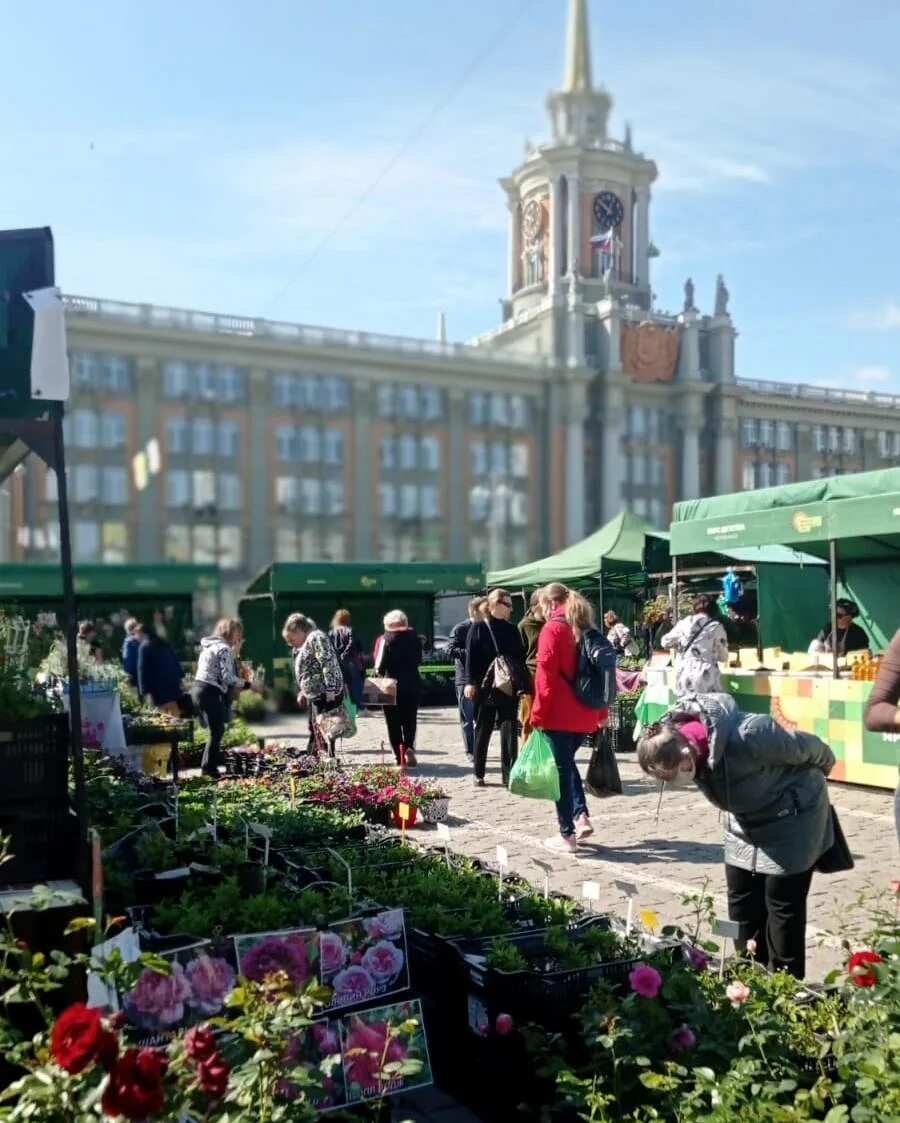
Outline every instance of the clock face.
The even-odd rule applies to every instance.
[[[616,194],[610,191],[603,191],[596,195],[593,202],[593,213],[599,228],[606,230],[617,228],[621,225],[624,215],[624,210],[622,202]]]
[[[527,205],[524,211],[523,218],[523,231],[526,241],[530,243],[536,241],[540,236],[542,231],[543,217],[542,210],[539,202],[535,200],[531,200]]]

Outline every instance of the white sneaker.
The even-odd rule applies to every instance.
[[[560,835],[556,835],[544,840],[543,844],[544,848],[556,854],[565,854],[571,856],[576,856],[576,842],[574,837],[564,837]]]
[[[583,813],[575,820],[575,837],[578,842],[590,836],[595,832],[587,814]]]

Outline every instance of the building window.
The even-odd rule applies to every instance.
[[[403,470],[415,470],[417,466],[417,456],[416,441],[413,436],[406,434],[401,436],[398,443],[399,447],[399,467]]]
[[[284,514],[296,512],[299,508],[298,500],[299,494],[299,484],[296,477],[290,477],[278,476],[275,482],[275,498],[279,512]]]
[[[124,563],[128,558],[128,529],[123,522],[105,522],[102,528],[102,561],[106,563],[119,564]]]
[[[640,406],[632,405],[629,410],[628,421],[628,435],[633,438],[639,438],[646,436],[645,412],[644,408]]]
[[[101,484],[101,500],[105,505],[123,506],[128,503],[128,485],[125,467],[104,467],[102,471]]]
[[[523,442],[518,442],[510,446],[510,474],[517,479],[527,478],[528,474],[528,446]]]
[[[418,487],[414,484],[405,484],[401,486],[400,495],[400,517],[403,519],[412,519],[418,516],[419,512],[419,494]]]
[[[664,518],[663,509],[663,502],[657,498],[653,498],[650,502],[650,506],[649,519],[654,527],[661,528],[667,524],[668,520]]]
[[[342,431],[337,429],[329,429],[324,432],[324,462],[329,465],[337,466],[342,464],[344,459],[343,450],[344,436]]]
[[[72,443],[74,447],[83,448],[96,448],[99,443],[99,428],[97,415],[93,410],[77,409],[71,415],[71,423]]]
[[[522,527],[527,525],[528,521],[528,509],[527,498],[525,494],[521,492],[516,492],[511,495],[509,503],[509,520],[513,526]]]
[[[207,401],[215,401],[218,395],[218,381],[216,372],[212,364],[203,362],[191,365],[191,383],[195,397]]]
[[[779,486],[787,484],[791,482],[791,474],[790,465],[781,462],[776,465],[776,482]]]
[[[826,430],[823,426],[814,426],[813,433],[814,448],[817,453],[824,453],[826,448],[827,435]]]
[[[190,534],[190,527],[183,525],[168,525],[165,532],[165,555],[168,562],[176,562],[187,563],[192,560]]]
[[[749,461],[744,461],[742,471],[742,490],[754,490],[756,487],[756,476],[755,465]]]
[[[244,373],[233,366],[224,366],[219,371],[219,391],[222,400],[229,403],[244,401],[246,394],[246,382]]]
[[[854,455],[856,450],[856,433],[854,429],[850,428],[843,428],[843,452],[847,455]]]
[[[99,383],[102,388],[114,394],[128,394],[132,388],[131,363],[127,358],[116,355],[101,355],[99,359]]]
[[[47,467],[45,477],[45,500],[50,503],[54,503],[58,502],[58,482],[56,470]]]
[[[190,389],[190,374],[187,364],[183,362],[170,361],[165,363],[163,373],[164,395],[169,398],[184,398],[188,396]]]
[[[102,414],[100,423],[102,447],[108,449],[123,448],[126,442],[126,419],[123,413],[117,412],[110,412]]]
[[[434,485],[425,485],[421,488],[420,497],[420,508],[423,519],[433,520],[439,518],[440,514],[440,508],[438,487]]]
[[[754,419],[746,418],[741,421],[741,445],[745,448],[755,448],[757,445],[757,424]]]
[[[296,561],[299,555],[297,530],[293,527],[280,527],[276,529],[275,544],[275,562],[289,562]]]
[[[215,512],[217,505],[216,482],[216,474],[208,470],[193,471],[193,507],[199,513],[206,513],[211,514]]]
[[[240,477],[235,473],[221,473],[218,477],[218,486],[219,508],[224,511],[236,511],[242,508],[242,490]]]
[[[419,395],[417,386],[405,385],[400,388],[399,393],[399,397],[400,413],[402,417],[409,419],[414,419],[419,417]]]
[[[223,420],[218,423],[218,455],[222,457],[238,457],[240,449],[240,426],[238,422],[233,420]]]
[[[646,458],[642,456],[635,456],[630,458],[631,466],[631,482],[636,485],[643,486],[648,482],[646,468]]]
[[[387,436],[381,438],[379,442],[379,462],[382,469],[392,469],[396,467],[396,444],[394,438]]]
[[[237,569],[241,567],[243,559],[243,545],[241,528],[233,526],[224,526],[219,528],[218,535],[219,545],[218,556],[218,563],[225,569]]]
[[[769,449],[774,448],[774,433],[775,427],[773,422],[769,420],[761,420],[759,423],[759,444],[762,448]]]
[[[794,443],[792,426],[786,422],[777,422],[776,429],[776,444],[778,450],[786,452],[793,451]]]
[[[341,377],[331,376],[324,379],[324,393],[326,407],[332,411],[341,411],[349,408],[349,389],[347,380]]]
[[[308,426],[299,429],[299,448],[301,461],[308,464],[317,463],[320,458],[320,434],[318,429]]]
[[[75,521],[74,526],[73,557],[75,561],[86,562],[94,562],[98,560],[100,541],[100,533],[99,524],[95,522]]]
[[[99,492],[99,475],[97,466],[90,464],[80,464],[75,466],[74,473],[74,498],[76,502],[81,503],[93,502],[97,500]]]
[[[193,419],[192,426],[192,448],[195,455],[212,455],[215,450],[215,427],[213,421],[209,418],[202,417]]]
[[[470,491],[470,519],[474,522],[483,522],[488,518],[490,507],[490,490],[483,486],[475,486]]]
[[[182,454],[188,452],[188,427],[186,419],[180,416],[168,418],[166,426],[166,444],[168,455]]]
[[[508,456],[509,450],[507,445],[501,441],[492,441],[490,448],[490,470],[492,474],[503,475],[505,476],[508,472],[509,462]]]
[[[385,518],[393,517],[396,513],[397,506],[396,499],[396,487],[392,484],[380,484],[378,488],[379,508],[380,515]]]
[[[319,412],[323,409],[324,399],[322,383],[321,379],[313,375],[306,375],[301,378],[301,402],[308,410]]]
[[[73,384],[76,388],[83,389],[94,388],[97,384],[98,367],[97,358],[94,354],[79,352],[75,352],[72,357]]]
[[[421,390],[421,414],[423,419],[427,421],[435,421],[440,419],[443,415],[443,397],[441,391],[434,387],[423,387]]]
[[[440,444],[436,437],[429,436],[423,438],[421,442],[420,457],[421,462],[420,466],[423,471],[432,472],[436,472],[440,470]]]
[[[288,462],[296,460],[297,445],[296,433],[293,427],[289,426],[278,426],[276,430],[276,439],[277,457],[279,461]]]
[[[474,426],[482,426],[486,424],[487,418],[487,400],[485,395],[481,393],[472,394],[469,400],[469,417],[470,423]]]
[[[509,421],[508,400],[506,395],[495,393],[490,396],[490,421],[492,425],[499,426],[504,426],[508,425]]]
[[[881,430],[877,434],[877,444],[879,453],[882,457],[886,457],[890,455],[890,434],[886,431]]]
[[[312,478],[303,478],[300,484],[301,505],[303,513],[309,515],[320,515],[322,511],[322,481]]]
[[[831,425],[828,429],[828,452],[836,453],[840,450],[841,440],[840,428]]]
[[[527,399],[520,395],[512,395],[509,400],[509,414],[511,427],[516,429],[523,430],[528,428],[530,423],[530,416],[529,403]]]
[[[187,506],[190,501],[190,488],[188,472],[181,470],[169,470],[166,477],[166,498],[167,506],[171,508],[179,508]]]
[[[471,474],[475,477],[479,477],[484,476],[487,472],[487,447],[484,441],[473,441],[470,445],[470,460]]]
[[[273,382],[273,403],[276,408],[283,409],[289,408],[297,403],[297,380],[292,374],[280,372],[274,375]]]
[[[325,511],[326,515],[335,516],[342,515],[345,510],[344,485],[342,481],[336,480],[330,480],[325,482],[324,489]]]
[[[376,391],[376,408],[379,417],[386,418],[394,417],[395,407],[395,394],[394,387],[389,385],[379,385]]]
[[[769,462],[761,462],[758,466],[758,472],[759,486],[763,488],[772,487],[774,480],[774,476],[773,465]]]

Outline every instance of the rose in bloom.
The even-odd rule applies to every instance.
[[[221,958],[200,954],[185,967],[185,975],[190,985],[191,993],[187,1001],[189,1005],[205,1016],[214,1015],[220,1011],[227,996],[233,988],[235,979],[234,973],[227,961]]]
[[[368,949],[363,956],[362,966],[370,973],[379,984],[387,984],[393,981],[400,973],[404,965],[404,954],[396,945],[387,940],[382,940]]]
[[[87,1007],[84,1003],[75,1003],[67,1008],[59,1017],[53,1027],[50,1040],[50,1051],[55,1062],[70,1074],[78,1074],[99,1059],[107,1068],[114,1062],[118,1051],[118,1041],[115,1034],[104,1028],[99,1010]]]
[[[365,929],[370,938],[377,939],[396,939],[401,935],[404,925],[404,914],[402,909],[395,909],[382,912],[364,922]]]
[[[856,986],[865,987],[873,987],[878,980],[877,975],[868,965],[884,962],[882,957],[872,950],[861,950],[850,956],[847,966],[848,973]]]
[[[309,975],[309,968],[305,945],[302,938],[296,935],[280,936],[273,935],[264,938],[254,945],[241,956],[240,968],[243,975],[253,981],[262,982],[268,976],[280,973],[286,975],[292,984],[299,986],[306,982]]]
[[[217,1051],[210,1057],[200,1062],[198,1069],[198,1079],[201,1089],[212,1098],[219,1099],[224,1096],[227,1091],[230,1067]]]
[[[701,948],[692,946],[685,949],[686,956],[693,968],[698,971],[703,971],[707,969],[709,963],[710,957],[706,951]]]
[[[347,949],[340,937],[336,933],[324,931],[319,933],[319,944],[320,968],[324,976],[332,975],[343,967],[347,958]]]
[[[184,1046],[186,1055],[195,1062],[200,1062],[208,1059],[216,1053],[215,1034],[209,1026],[196,1026],[187,1031],[184,1038]]]
[[[101,1104],[104,1114],[110,1116],[121,1116],[129,1120],[144,1120],[159,1113],[164,1106],[165,1094],[162,1082],[166,1067],[165,1057],[159,1050],[147,1048],[129,1048],[118,1060],[112,1070],[102,1096]]]
[[[746,950],[749,955],[753,956],[756,954],[758,945],[756,939],[751,938],[746,941]]]
[[[325,1056],[340,1053],[340,1043],[338,1034],[335,1028],[335,1023],[325,1022],[313,1024],[313,1035],[318,1051]]]
[[[180,965],[175,962],[171,975],[165,975],[148,968],[142,972],[134,988],[125,998],[123,1005],[130,1021],[140,1028],[155,1030],[171,1027],[183,1019],[185,1011],[184,1005],[191,993],[189,984]]]
[[[385,1064],[405,1061],[408,1048],[396,1037],[390,1038],[388,1022],[384,1021],[367,1024],[355,1018],[355,1026],[348,1035],[344,1057],[345,1075],[348,1084],[357,1084],[364,1089],[378,1089],[380,1085],[379,1075]]]
[[[662,977],[656,969],[646,964],[640,964],[629,973],[629,981],[632,991],[646,998],[655,998],[659,992],[662,984]]]
[[[669,1045],[672,1051],[678,1053],[682,1052],[694,1046],[696,1042],[696,1037],[690,1027],[685,1024],[683,1024],[672,1032],[669,1038]]]
[[[340,1005],[346,1005],[370,996],[376,989],[376,982],[370,973],[361,966],[350,966],[337,974],[333,982],[335,1002]]]
[[[509,1034],[513,1028],[513,1018],[508,1013],[502,1013],[497,1016],[495,1023],[495,1029],[498,1035],[505,1036]]]
[[[726,995],[735,1010],[749,1000],[751,993],[750,988],[745,984],[739,980],[735,980],[726,987]]]

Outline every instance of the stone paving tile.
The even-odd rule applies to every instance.
[[[656,910],[663,924],[684,922],[691,914],[682,904],[683,894],[699,892],[706,882],[715,899],[718,915],[727,917],[721,827],[719,815],[695,789],[665,793],[657,822],[658,787],[641,773],[632,754],[619,754],[624,795],[604,800],[588,798],[596,833],[578,858],[550,856],[540,843],[556,830],[555,812],[550,802],[522,800],[509,795],[500,783],[498,736],[494,737],[489,755],[486,788],[474,789],[461,742],[454,709],[421,711],[417,774],[440,780],[451,796],[451,847],[474,857],[494,861],[498,843],[508,848],[511,869],[542,885],[544,875],[534,859],[551,863],[550,887],[580,896],[585,879],[600,883],[599,909],[624,915],[628,899],[613,882],[624,879],[639,886],[638,907]],[[831,784],[831,795],[856,861],[856,870],[840,875],[814,877],[809,901],[808,976],[819,980],[839,962],[839,934],[862,924],[862,916],[852,908],[861,891],[871,896],[886,889],[900,874],[891,792]],[[348,762],[380,760],[380,742],[386,737],[380,714],[361,719],[359,736],[345,745],[344,757]],[[287,716],[258,729],[263,736],[305,738],[304,718]],[[424,842],[436,842],[434,828],[414,827],[413,836]],[[587,763],[587,751],[579,755],[582,770]]]

